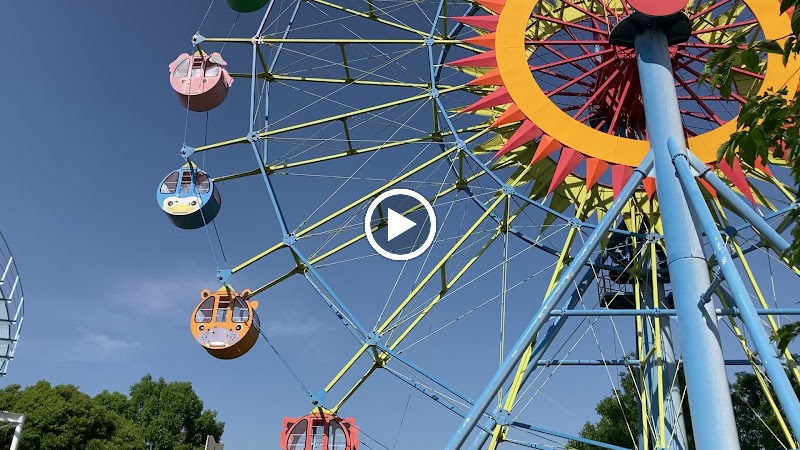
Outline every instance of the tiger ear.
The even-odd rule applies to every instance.
[[[211,295],[211,292],[207,289],[206,289],[201,292],[201,297],[205,299]]]
[[[248,301],[249,304],[254,311],[258,308],[259,304],[259,302],[254,300],[252,301]]]

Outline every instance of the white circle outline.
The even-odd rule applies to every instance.
[[[392,189],[378,196],[369,206],[366,212],[364,223],[365,234],[370,245],[377,253],[385,258],[395,261],[407,261],[419,256],[427,250],[431,245],[435,237],[436,229],[436,217],[433,209],[431,205],[423,196],[416,192],[408,189]],[[410,253],[399,255],[388,252],[378,245],[373,236],[370,224],[373,213],[379,203],[388,198],[399,195],[402,195],[414,198],[424,207],[429,217],[431,223],[427,238],[423,243],[421,247]]]

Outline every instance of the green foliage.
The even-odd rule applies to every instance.
[[[785,447],[776,436],[784,438],[778,422],[755,374],[741,372],[736,374],[736,379],[730,386],[735,418],[741,444],[741,450],[759,450]],[[596,423],[587,422],[579,433],[582,437],[627,448],[635,448],[634,441],[637,435],[638,412],[637,387],[630,373],[620,376],[620,389],[599,401],[595,409],[600,418]],[[695,448],[692,434],[691,417],[687,401],[683,404],[689,450]],[[566,448],[577,450],[595,450],[597,447],[571,440]],[[678,382],[682,390],[685,385],[682,371],[679,371]]]
[[[143,450],[149,441],[155,450],[200,450],[204,447],[206,434],[220,440],[225,424],[216,420],[216,411],[203,410],[203,404],[188,382],[166,382],[163,378],[155,382],[149,374],[131,387],[129,396],[121,393],[104,391],[92,398],[72,385],[52,386],[44,380],[22,390],[19,385],[12,385],[0,390],[0,410],[24,414],[26,421],[21,446],[21,450]],[[11,441],[11,428],[0,429],[0,446]]]
[[[789,160],[795,184],[800,184],[800,163],[797,157],[800,145],[800,104],[795,98],[786,99],[787,89],[783,88],[777,91],[769,91],[746,98],[737,120],[737,131],[718,149],[718,157],[731,162],[737,153],[744,164],[754,166],[757,161],[768,162],[771,151],[777,157]],[[781,54],[784,65],[800,51],[800,0],[781,0],[780,14],[787,13],[791,8],[791,24],[792,34],[777,40],[762,40],[747,44],[745,33],[735,36],[729,46],[713,53],[709,58],[699,79],[700,83],[708,82],[727,98],[731,95],[733,76],[732,68],[742,66],[754,72],[760,66],[759,53]],[[795,264],[800,264],[800,227],[795,226],[792,230],[793,244],[784,256]],[[792,211],[791,217],[796,225],[800,216],[800,212]]]
[[[203,412],[203,404],[188,382],[165,382],[163,378],[155,382],[149,374],[130,388],[130,400],[132,407],[132,421],[140,427],[144,439],[154,443],[153,450],[189,450],[204,446],[207,435],[213,435],[217,441],[223,432],[224,424],[216,421],[216,412],[207,410]]]

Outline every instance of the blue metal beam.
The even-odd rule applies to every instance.
[[[735,305],[740,311],[740,316],[747,328],[751,340],[757,351],[796,439],[800,438],[800,404],[775,347],[771,342],[756,312],[743,281],[712,216],[705,203],[701,192],[695,181],[683,149],[673,140],[669,140],[668,145],[676,169],[691,205],[707,236],[733,298]],[[765,231],[762,236],[770,236]]]
[[[525,329],[479,397],[471,410],[457,429],[446,446],[444,450],[455,450],[460,449],[484,412],[490,405],[495,395],[518,365],[525,351],[545,324],[549,320],[551,311],[556,308],[561,299],[571,287],[574,280],[619,215],[624,206],[633,195],[643,179],[653,166],[653,154],[648,153],[641,165],[636,169],[618,197],[612,204],[607,212],[581,248],[559,278],[550,294],[545,298],[539,310]]]
[[[641,316],[660,316],[664,317],[677,316],[678,314],[676,309],[656,309],[625,309],[615,310],[611,309],[579,310],[568,310],[564,309],[552,311],[549,315],[553,316],[564,317],[568,316],[589,317],[601,316],[602,317],[613,317],[620,316],[624,317]],[[754,308],[756,314],[761,316],[776,315],[800,315],[800,308]],[[715,309],[716,315],[729,316],[740,316],[740,311],[734,309],[726,308],[724,309]]]

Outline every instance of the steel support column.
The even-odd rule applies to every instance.
[[[655,158],[656,180],[666,244],[669,269],[681,335],[685,370],[696,447],[705,450],[736,450],[740,449],[717,325],[717,317],[711,302],[699,305],[699,300],[710,284],[706,259],[697,229],[681,185],[675,173],[666,143],[670,137],[685,145],[684,131],[679,108],[666,35],[657,28],[640,33],[635,40],[635,46],[649,139]]]

